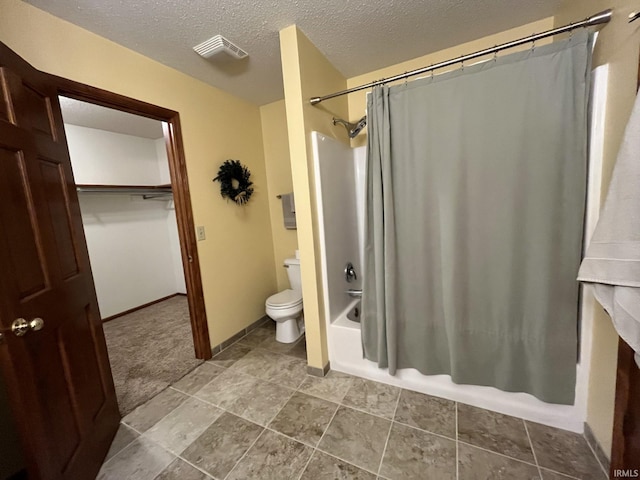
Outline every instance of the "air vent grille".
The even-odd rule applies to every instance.
[[[246,58],[249,54],[221,35],[217,35],[207,40],[194,47],[193,46],[194,51],[203,57],[208,58],[221,53],[225,53],[239,59]]]

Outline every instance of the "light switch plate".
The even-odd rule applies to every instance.
[[[206,239],[205,228],[204,226],[197,226],[196,231],[197,235],[197,239],[198,241],[202,241]]]

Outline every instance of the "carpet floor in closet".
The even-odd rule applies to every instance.
[[[195,358],[187,300],[186,296],[179,295],[142,309],[104,323],[104,329],[112,372],[120,411],[123,416],[153,397],[168,386],[178,380],[202,362]]]

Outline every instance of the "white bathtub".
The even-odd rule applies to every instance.
[[[454,384],[448,375],[424,375],[413,369],[402,369],[397,371],[395,376],[391,376],[386,369],[381,369],[374,363],[363,358],[360,324],[348,318],[356,307],[359,307],[360,300],[354,299],[347,309],[327,326],[331,369],[435,396],[441,397],[556,427],[581,433],[583,429],[583,420],[576,410],[576,406],[568,406],[545,403],[528,394],[507,392],[490,387]]]

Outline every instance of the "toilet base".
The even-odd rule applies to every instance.
[[[285,320],[280,320],[276,321],[276,341],[287,344],[297,341],[304,333],[304,323],[299,321],[299,316]],[[302,327],[299,327],[300,323]]]

